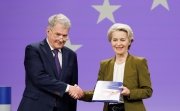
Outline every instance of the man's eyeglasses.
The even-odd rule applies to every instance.
[[[65,41],[69,40],[68,39],[68,35],[66,34],[63,35],[63,34],[56,32],[53,31],[53,29],[49,29],[51,30],[53,34],[56,39],[60,39],[59,38]]]

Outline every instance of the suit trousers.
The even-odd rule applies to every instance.
[[[58,111],[56,106],[55,108],[54,106],[53,111]]]

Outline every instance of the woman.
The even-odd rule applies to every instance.
[[[149,74],[147,63],[145,58],[141,57],[134,56],[130,54],[128,52],[132,43],[134,39],[133,36],[133,32],[129,25],[124,24],[116,23],[109,28],[108,35],[108,39],[115,53],[115,57],[109,58],[111,59],[104,60],[101,62],[98,76],[98,80],[109,81],[114,81],[123,82],[123,89],[121,95],[123,97],[123,101],[120,103],[115,104],[109,103],[104,103],[104,110],[102,111],[146,111],[145,107],[143,103],[143,99],[151,97],[153,91],[151,86],[150,73]],[[93,91],[87,91],[89,92],[84,92],[84,96],[82,99],[86,101],[91,101],[92,99]]]

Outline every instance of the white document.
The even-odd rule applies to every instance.
[[[120,97],[121,97],[120,95],[122,90],[122,86],[123,86],[122,82],[105,81],[104,81],[98,81],[95,88],[94,93],[92,100],[92,101],[103,102],[120,102]]]

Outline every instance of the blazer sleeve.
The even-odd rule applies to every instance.
[[[139,100],[151,97],[152,96],[152,92],[153,92],[151,84],[150,75],[148,68],[147,62],[146,59],[142,58],[144,59],[140,59],[135,62],[137,62],[136,66],[137,70],[138,75],[137,73],[138,79],[138,88],[136,88],[130,89],[130,96],[127,98],[130,100]]]
[[[59,81],[53,76],[47,72],[44,66],[45,62],[44,64],[42,58],[40,55],[38,48],[31,45],[29,45],[26,47],[25,54],[25,58],[24,62],[26,73],[26,79],[27,79],[28,77],[28,81],[32,81],[33,85],[40,89],[48,92],[62,97],[64,94],[67,86],[68,85],[63,82]],[[27,80],[26,81],[28,85],[28,83]]]

